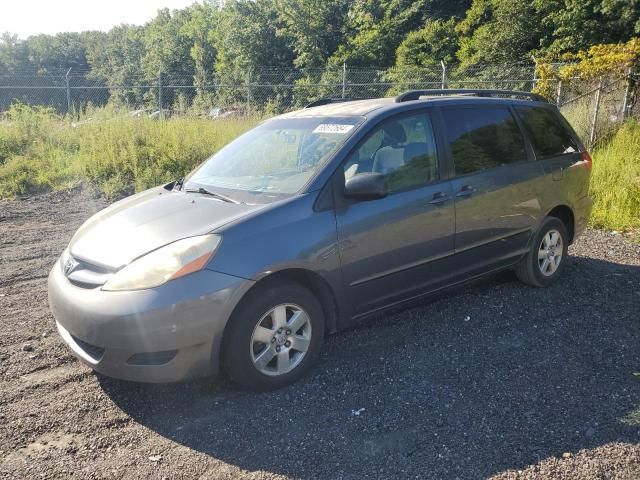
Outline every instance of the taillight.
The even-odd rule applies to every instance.
[[[582,161],[584,162],[584,166],[590,170],[592,169],[592,164],[593,162],[591,157],[589,153],[585,150],[586,151],[582,152]]]

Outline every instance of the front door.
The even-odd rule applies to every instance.
[[[356,316],[417,294],[447,274],[444,262],[436,260],[448,258],[454,251],[454,204],[450,182],[443,178],[430,115],[426,110],[393,117],[382,122],[355,148],[342,167],[345,180],[358,173],[373,172],[385,174],[388,194],[385,198],[365,201],[342,200],[336,210],[338,238],[345,287]]]

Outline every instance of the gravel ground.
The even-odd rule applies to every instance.
[[[0,203],[0,478],[354,478],[485,478],[640,479],[640,247],[618,235],[589,230],[573,247],[565,275],[553,289],[532,289],[517,283],[511,273],[499,274],[382,316],[328,339],[318,365],[297,385],[267,394],[246,393],[223,379],[159,386],[126,383],[95,375],[72,357],[58,336],[47,307],[46,274],[76,228],[104,203],[81,189]]]

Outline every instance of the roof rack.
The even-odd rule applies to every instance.
[[[510,97],[521,98],[548,103],[547,99],[540,95],[535,93],[520,91],[502,90],[468,89],[427,89],[425,90],[413,90],[402,93],[395,98],[395,103],[417,100],[423,96],[434,96],[455,95],[485,97]]]
[[[323,98],[313,101],[305,106],[304,109],[308,108],[320,106],[335,103],[340,103],[345,102],[352,101],[355,99],[351,98]]]

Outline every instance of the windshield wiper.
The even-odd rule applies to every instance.
[[[209,190],[203,187],[201,187],[194,189],[186,189],[184,193],[198,193],[207,195],[212,196],[219,199],[229,203],[239,204],[240,202],[236,200],[221,194]]]

